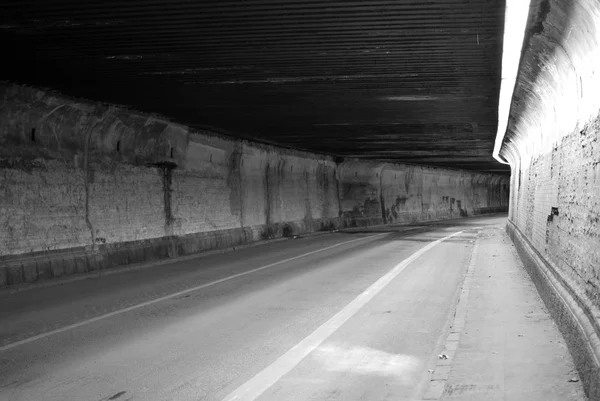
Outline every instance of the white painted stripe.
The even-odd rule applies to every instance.
[[[148,301],[137,304],[73,324],[66,326],[2,346],[0,346],[0,352],[7,350],[38,340],[60,333],[64,332],[96,322],[105,319],[148,306],[192,292],[218,284],[240,277],[252,274],[269,268],[295,260],[344,245],[367,239],[388,235],[390,233],[382,233],[380,234],[372,235],[340,243],[283,260],[240,273],[207,283],[190,288]]]
[[[358,296],[339,312],[279,358],[252,378],[225,397],[223,401],[252,401],[256,399],[265,391],[289,372],[355,314],[384,288],[410,264],[422,255],[443,241],[444,241],[463,232],[459,231],[430,243],[397,265]]]

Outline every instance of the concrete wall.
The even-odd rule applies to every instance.
[[[532,248],[583,308],[600,335],[600,90],[600,4],[595,0],[533,0],[518,78],[512,103],[508,129],[499,154],[511,164],[510,229],[517,241],[521,239],[526,243],[518,245]],[[590,387],[592,382],[600,383],[599,367],[593,367],[596,356],[589,354],[587,361],[582,355],[582,348],[574,345],[572,349],[586,383],[588,395],[596,392],[593,399],[600,399],[600,385],[595,391]],[[565,319],[565,314],[557,312],[555,316],[567,338],[578,337],[575,320]]]
[[[196,131],[151,115],[145,115],[119,107],[71,99],[46,91],[15,85],[2,85],[0,89],[3,101],[0,113],[0,285],[8,285],[151,260],[185,255],[205,250],[231,247],[264,239],[354,226],[455,217],[496,210],[507,203],[501,196],[507,185],[501,178],[465,172],[353,161],[336,164],[331,157],[288,150],[224,137],[208,132]]]
[[[456,218],[495,212],[506,211],[508,207],[509,181],[507,177],[456,170],[441,169],[407,165],[361,161],[349,161],[341,164],[338,169],[341,195],[341,212],[343,216],[374,219],[384,223],[407,223],[431,220]]]
[[[600,90],[600,16],[600,6],[595,0],[556,1],[535,1],[521,67],[521,73],[517,81],[508,131],[500,154],[511,164],[510,218],[540,253],[585,291],[587,296],[600,308]]]

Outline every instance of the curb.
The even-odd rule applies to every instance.
[[[196,259],[201,259],[205,257],[217,254],[226,253],[238,250],[276,243],[285,241],[291,239],[286,237],[258,241],[247,244],[197,253],[189,255],[152,261],[119,266],[111,269],[105,269],[83,273],[70,275],[64,277],[51,279],[38,282],[25,283],[9,286],[0,287],[0,295],[7,295],[30,290],[57,286],[73,282],[89,279],[96,279],[105,276],[140,270],[147,268]]]
[[[576,367],[579,372],[585,392],[590,401],[600,401],[600,339],[598,335],[600,328],[600,322],[593,319],[593,309],[588,306],[586,300],[578,296],[575,290],[554,266],[540,254],[512,221],[508,220],[506,229],[513,242],[526,270],[534,283],[543,301],[562,334],[573,357]]]
[[[438,358],[428,386],[421,400],[439,400],[444,393],[452,366],[452,362],[459,344],[461,335],[464,329],[466,321],[467,309],[470,291],[475,268],[475,264],[480,242],[479,231],[472,250],[469,263],[461,289],[459,298],[450,327],[450,331],[444,343],[444,349]]]
[[[67,276],[39,282],[24,283],[11,286],[0,287],[0,296],[5,295],[9,295],[25,291],[50,287],[58,286],[69,283],[89,279],[95,279],[111,275],[140,270],[148,268],[180,262],[204,258],[212,255],[219,254],[229,253],[234,251],[257,247],[296,239],[318,237],[336,233],[351,233],[367,227],[359,227],[357,228],[346,229],[331,231],[321,231],[299,234],[292,237],[283,237],[257,241],[247,244],[231,247],[213,250],[172,258],[163,259],[149,262],[143,262],[121,266],[110,269],[106,269]],[[410,231],[422,228],[422,226],[414,227],[407,227],[403,230],[397,230],[401,232]],[[375,228],[390,227],[385,225],[368,226],[369,229]]]
[[[379,224],[344,228],[331,231],[316,231],[301,233],[288,237],[282,237],[260,240],[241,245],[215,249],[193,253],[188,255],[121,265],[108,269],[99,269],[83,273],[69,274],[59,277],[10,285],[1,285],[5,280],[0,279],[0,296],[31,290],[63,285],[69,283],[89,279],[96,279],[104,276],[139,270],[146,268],[202,258],[208,256],[275,243],[287,241],[291,239],[317,237],[335,233],[353,233],[359,231],[387,228],[396,229],[405,228],[397,231],[406,231],[422,229],[440,223],[449,224],[456,221],[464,221],[465,218],[429,220],[419,222],[386,224]],[[471,216],[465,219],[487,217],[496,215],[499,213],[491,213]],[[5,271],[0,264],[0,277]]]

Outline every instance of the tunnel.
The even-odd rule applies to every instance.
[[[0,400],[474,400],[600,400],[600,74],[600,3],[596,0],[284,0],[102,0],[3,0],[0,15],[2,56],[0,124]]]

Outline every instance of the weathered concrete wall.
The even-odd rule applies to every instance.
[[[341,211],[344,216],[375,219],[383,223],[406,223],[431,220],[456,218],[486,213],[506,211],[508,207],[509,182],[508,177],[456,170],[440,169],[406,165],[360,161],[349,161],[341,164],[338,169],[341,192]]]
[[[118,107],[81,102],[40,90],[20,86],[6,85],[1,88],[3,102],[0,112],[0,257],[9,269],[0,278],[10,284],[139,261],[185,254],[210,249],[238,245],[265,238],[334,227],[339,224],[338,192],[334,161],[329,157],[297,152],[228,139],[206,132],[197,132],[155,117],[132,112]]]
[[[374,224],[380,224],[384,223],[381,204],[382,185],[381,180],[381,176],[384,164],[375,162],[348,161],[339,165],[337,173],[338,177],[340,192],[340,211],[343,216],[357,219],[370,221]]]
[[[519,232],[513,236],[528,243],[522,246],[531,246],[582,306],[600,335],[600,90],[600,3],[594,0],[533,0],[517,83],[515,89],[508,128],[499,153],[511,166],[510,229]],[[594,358],[573,344],[572,351],[585,382],[588,393],[592,399],[600,399],[600,387],[593,388],[592,382],[600,383],[600,370],[591,362]],[[561,327],[567,339],[577,336],[577,325],[570,321]],[[555,318],[559,324],[565,320],[560,308],[556,308]]]
[[[556,1],[535,1],[521,67],[514,96],[508,131],[500,153],[512,166],[510,205],[510,218],[536,248],[546,258],[583,289],[596,306],[600,307],[600,95],[600,83],[600,5],[594,0]]]
[[[0,284],[12,284],[188,254],[206,250],[236,246],[263,239],[337,228],[454,217],[495,210],[503,202],[497,202],[492,192],[501,190],[500,179],[471,173],[364,162],[347,162],[337,165],[331,157],[294,151],[223,137],[210,132],[195,131],[154,116],[145,115],[119,107],[69,99],[47,91],[14,85],[3,85],[0,89],[3,101],[0,113]]]

